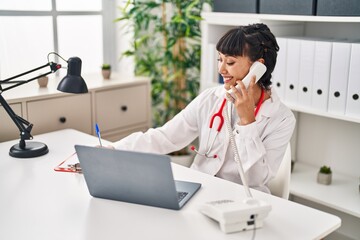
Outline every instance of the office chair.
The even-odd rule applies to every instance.
[[[283,159],[281,163],[278,171],[274,179],[270,180],[268,186],[271,192],[271,194],[285,199],[288,199],[290,190],[289,185],[290,185],[291,169],[291,152],[290,143],[288,143]]]

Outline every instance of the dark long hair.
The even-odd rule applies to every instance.
[[[244,26],[240,26],[232,29],[227,32],[218,42],[216,46],[217,51],[223,54],[236,57],[237,56],[248,56],[252,62],[254,62],[262,57],[264,59],[267,70],[258,82],[263,88],[268,89],[271,84],[271,74],[275,68],[277,56],[277,51],[279,51],[279,47],[275,37],[267,26],[267,25],[261,23]]]

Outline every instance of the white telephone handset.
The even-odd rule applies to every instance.
[[[254,75],[256,76],[256,78],[255,82],[256,82],[263,76],[267,69],[265,65],[258,61],[255,61],[250,68],[249,73],[244,77],[242,81],[247,89],[249,85],[251,80]],[[235,98],[235,96],[232,89],[228,90],[228,93],[232,95],[233,98]],[[239,86],[236,86],[237,89],[239,89]]]

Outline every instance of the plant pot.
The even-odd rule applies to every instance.
[[[104,79],[110,79],[111,71],[112,70],[103,69],[102,71],[102,75]]]
[[[44,88],[47,87],[48,82],[48,78],[49,77],[46,76],[38,78],[38,81],[37,79],[40,88]]]
[[[194,157],[192,154],[188,154],[190,155],[173,156],[169,156],[171,157],[171,162],[187,167],[190,167],[193,161]]]
[[[331,172],[330,174],[321,173],[319,172],[317,176],[317,182],[321,184],[328,185],[330,185],[332,181],[332,176]]]

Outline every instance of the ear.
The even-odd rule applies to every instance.
[[[263,65],[265,62],[265,60],[263,58],[259,58],[257,61],[261,62]]]

